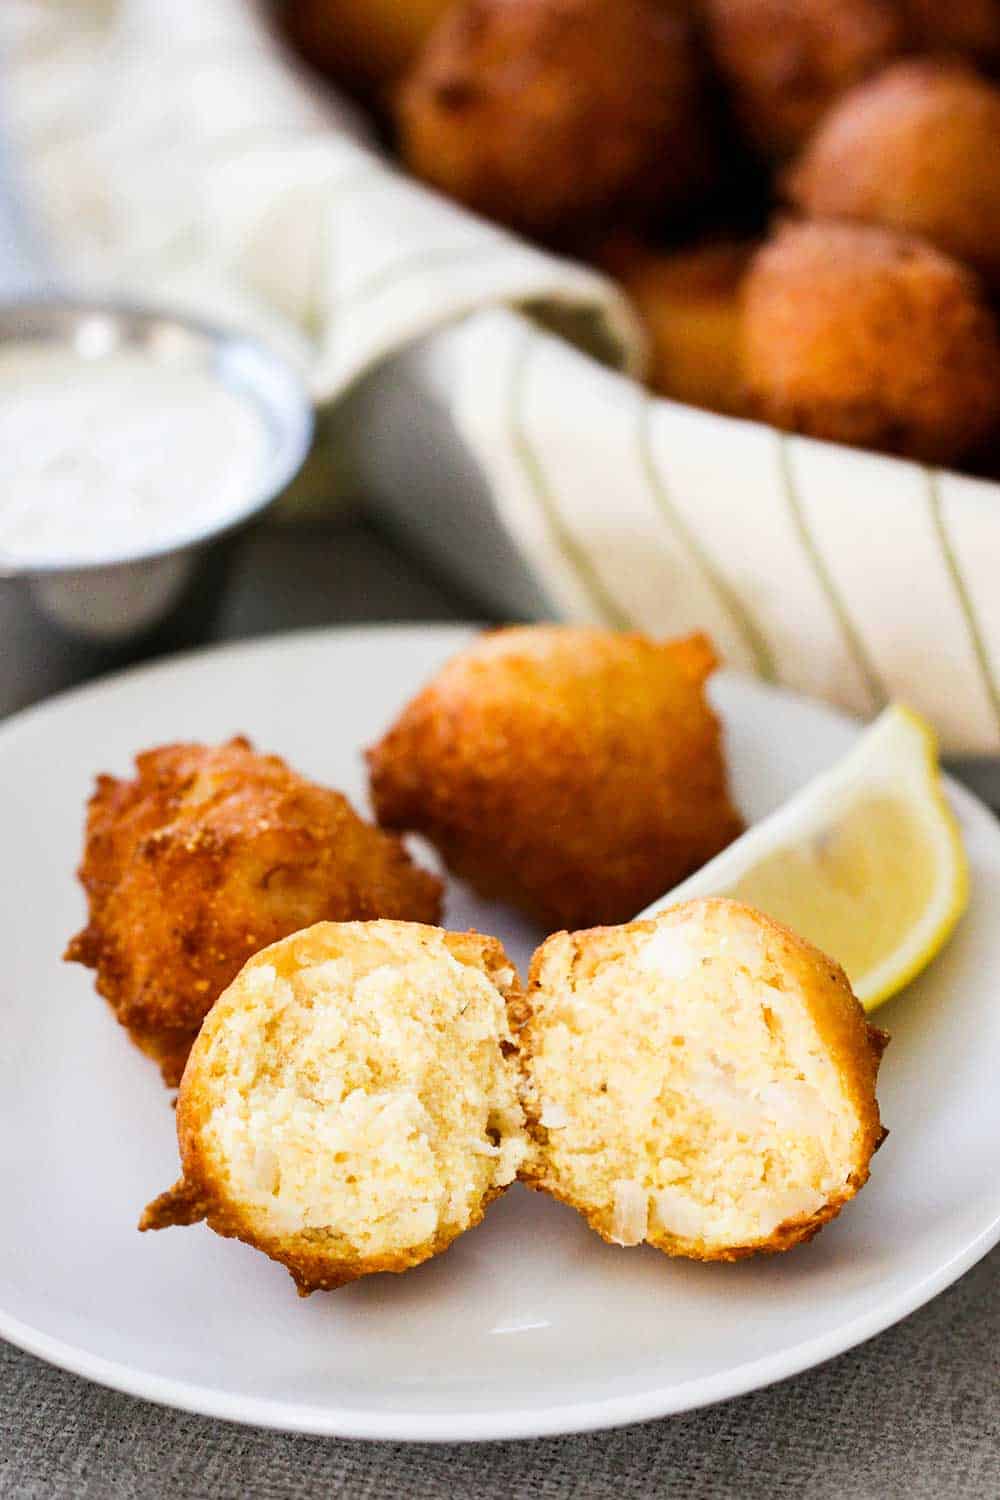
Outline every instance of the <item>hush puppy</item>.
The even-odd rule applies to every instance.
[[[741,282],[754,247],[746,243],[714,242],[674,252],[658,251],[632,241],[618,241],[605,248],[601,262],[620,281],[635,306],[646,329],[653,354],[647,382],[659,395],[714,411],[739,415],[745,410],[741,360]]]
[[[709,134],[702,111],[700,72],[686,17],[664,0],[458,0],[435,30],[399,94],[397,113],[402,157],[416,174],[473,208],[509,226],[544,239],[570,240],[603,224],[642,221],[652,210],[684,204],[702,187],[710,171]]]
[[[755,255],[744,284],[743,367],[751,409],[776,426],[834,441],[879,449],[932,463],[957,464],[983,446],[1000,424],[1000,342],[995,321],[975,274],[920,240],[865,226],[815,221],[787,225]]]
[[[787,195],[805,214],[877,224],[918,235],[978,269],[995,286],[1000,286],[1000,89],[961,65],[924,60],[900,63],[846,95],[825,120],[786,180]]]
[[[89,805],[83,860],[78,872],[89,902],[89,924],[70,942],[65,957],[97,970],[96,985],[138,1046],[160,1064],[166,1084],[176,1084],[205,1014],[248,957],[259,948],[318,920],[387,916],[434,922],[440,915],[441,885],[436,877],[414,866],[399,840],[364,822],[341,794],[304,780],[276,756],[255,754],[247,740],[239,737],[216,749],[189,743],[161,747],[138,755],[134,780],[100,776]]]
[[[812,131],[832,102],[847,88],[876,71],[903,49],[906,31],[896,0],[705,0],[705,19],[709,44],[728,91],[737,120],[764,156],[781,158],[794,152]]]
[[[706,1260],[735,1260],[759,1251],[782,1251],[812,1237],[867,1182],[870,1160],[883,1136],[874,1086],[885,1035],[870,1028],[841,968],[809,944],[751,908],[727,899],[684,902],[649,921],[550,937],[533,958],[527,996],[529,1019],[520,1039],[527,1080],[525,1107],[536,1150],[522,1175],[534,1185],[576,1208],[606,1241],[623,1245],[650,1244],[670,1255]]]
[[[484,895],[517,905],[547,927],[623,919],[636,913],[731,841],[742,825],[730,801],[718,720],[706,700],[704,685],[716,662],[711,645],[702,634],[671,642],[589,628],[543,625],[503,629],[483,636],[447,664],[411,703],[368,757],[374,808],[383,827],[421,832],[437,847],[449,868]]]
[[[439,1253],[482,1218],[486,1207],[515,1177],[527,1148],[519,1099],[515,1031],[520,1019],[517,976],[496,939],[385,920],[368,923],[321,923],[278,942],[252,958],[213,1007],[192,1050],[178,1097],[177,1128],[183,1174],[179,1182],[145,1209],[141,1230],[206,1220],[214,1232],[249,1243],[288,1268],[302,1296],[380,1271],[401,1272]]]

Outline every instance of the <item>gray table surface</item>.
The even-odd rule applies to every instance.
[[[601,1497],[685,1496],[687,1500],[809,1495],[814,1500],[998,1500],[1000,1485],[1000,1249],[936,1301],[868,1344],[810,1373],[728,1404],[649,1425],[585,1437],[453,1447],[318,1440],[247,1429],[156,1407],[94,1386],[0,1343],[0,1496],[102,1500],[106,1497],[265,1497],[270,1500],[332,1494],[349,1497]],[[356,523],[319,531],[265,530],[250,539],[230,579],[211,638],[226,639],[309,625],[391,619],[431,620],[473,617],[474,611],[370,528]],[[90,665],[40,632],[17,596],[0,591],[0,715],[69,685]]]

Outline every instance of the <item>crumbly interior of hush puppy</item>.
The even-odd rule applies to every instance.
[[[628,1246],[646,1241],[670,1252],[711,1257],[786,1246],[778,1227],[822,1222],[863,1183],[876,1136],[854,1096],[852,1081],[823,1037],[810,1001],[808,971],[783,963],[767,929],[744,907],[736,913],[700,910],[689,917],[551,938],[533,979],[527,1105],[545,1162],[537,1183],[579,1208],[606,1239]],[[835,979],[828,960],[816,986]],[[845,1003],[856,1005],[840,975]]]
[[[244,971],[244,1002],[213,1038],[210,1073],[222,1083],[204,1128],[204,1147],[226,1167],[225,1193],[253,1218],[262,1237],[304,1236],[347,1258],[377,1262],[431,1241],[447,1240],[480,1218],[484,1201],[513,1180],[526,1150],[505,997],[487,973],[456,960],[442,943],[425,943],[424,949],[401,958],[375,948],[290,968],[284,974],[265,960]]]

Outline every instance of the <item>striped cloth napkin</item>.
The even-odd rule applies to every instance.
[[[624,298],[605,277],[534,249],[416,185],[382,159],[352,108],[328,101],[282,54],[261,6],[238,0],[5,0],[0,8],[4,114],[22,197],[63,282],[180,305],[254,330],[276,343],[306,371],[318,404],[329,409],[370,372],[368,404],[403,365],[415,383],[430,384],[482,479],[483,505],[504,529],[553,614],[667,633],[707,628],[729,664],[867,715],[898,696],[926,713],[952,752],[995,754],[1000,747],[1000,485],[786,435],[762,426],[650,399],[632,377],[642,369],[643,341]],[[451,548],[476,547],[477,526],[456,512]],[[320,458],[346,471],[350,455],[324,449]]]

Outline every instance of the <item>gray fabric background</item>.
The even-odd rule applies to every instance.
[[[803,1376],[719,1407],[617,1432],[536,1442],[446,1446],[346,1442],[261,1432],[166,1410],[98,1388],[0,1343],[0,1497],[20,1500],[123,1500],[127,1497],[289,1500],[331,1494],[359,1500],[388,1496],[563,1500],[677,1495],[691,1500],[771,1500],[773,1496],[834,1500],[996,1500],[1000,1495],[1000,1248],[936,1301],[867,1345]],[[244,552],[228,590],[214,635],[231,637],[325,622],[469,617],[475,614],[365,526],[314,533],[263,531]],[[0,715],[79,677],[82,662],[36,629],[18,595],[0,590]]]
[[[809,1495],[810,1500],[994,1500],[1000,1493],[1000,1251],[995,1252],[934,1303],[869,1344],[803,1376],[715,1408],[609,1433],[534,1442],[446,1446],[359,1443],[266,1433],[165,1410],[100,1389],[0,1344],[0,1494],[20,1500],[124,1500],[128,1497],[288,1500],[332,1494],[354,1500],[401,1496],[488,1500],[604,1500],[676,1495],[687,1500],[762,1500]]]

